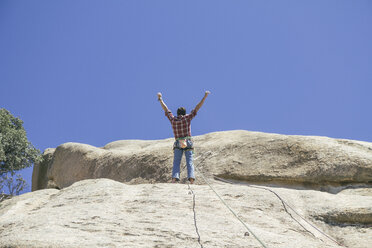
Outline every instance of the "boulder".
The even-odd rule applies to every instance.
[[[357,185],[372,185],[372,144],[367,142],[311,136],[293,136],[236,130],[232,131],[217,132],[194,137],[195,152],[194,157],[194,165],[209,178],[216,176],[227,179],[232,179],[249,182],[291,186],[301,186],[330,191],[330,187]],[[174,139],[162,140],[123,140],[110,143],[100,148],[89,145],[76,143],[66,143],[59,146],[55,149],[49,149],[44,152],[44,162],[35,166],[33,171],[32,190],[51,188],[61,189],[67,187],[80,180],[100,178],[108,178],[121,182],[132,184],[145,183],[169,182],[171,175],[173,155],[172,148]],[[185,177],[184,162],[180,167],[184,169],[181,176]],[[196,183],[204,183],[201,179]]]
[[[52,185],[48,185],[48,179],[47,172],[50,171],[50,168],[53,163],[52,161],[55,150],[54,148],[49,148],[44,151],[44,152],[42,156],[43,157],[42,162],[34,164],[32,179],[32,191],[34,191],[38,189],[50,188],[51,186]]]

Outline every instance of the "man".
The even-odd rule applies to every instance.
[[[177,113],[177,117],[175,117],[165,104],[162,98],[162,94],[159,92],[157,95],[160,103],[167,116],[171,123],[175,139],[174,146],[173,145],[174,155],[172,175],[172,183],[179,181],[180,175],[180,165],[183,153],[185,153],[187,167],[188,179],[192,185],[195,180],[194,172],[193,159],[193,144],[191,138],[191,121],[196,115],[199,110],[202,106],[206,98],[210,93],[209,91],[206,91],[203,98],[196,106],[191,112],[190,114],[186,114],[185,108],[183,107],[178,108]]]

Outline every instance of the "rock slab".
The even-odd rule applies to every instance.
[[[235,216],[226,207],[207,185],[192,185],[190,190],[187,184],[174,184],[164,183],[129,185],[108,179],[91,179],[78,182],[61,190],[53,189],[40,190],[18,196],[0,203],[0,248],[16,247],[27,248],[142,247],[198,247],[239,248],[255,248],[262,247]],[[310,190],[303,190],[231,184],[210,180],[211,185],[241,219],[267,247],[284,248],[332,248],[339,247],[368,248],[372,241],[371,219],[359,226],[347,224],[342,226],[327,223],[323,218],[333,218],[347,208],[350,216],[365,212],[371,213],[372,195],[356,195],[350,192],[334,194]],[[196,227],[200,236],[199,245]],[[325,233],[328,237],[318,231],[315,227]],[[195,206],[193,200],[195,194]]]
[[[194,137],[195,151],[195,165],[208,176],[216,176],[250,182],[268,182],[277,184],[311,186],[319,189],[323,187],[361,184],[372,185],[372,144],[367,142],[345,140],[311,136],[293,136],[237,130],[233,131],[217,132]],[[109,178],[117,181],[131,184],[144,183],[169,182],[171,174],[173,155],[172,149],[173,139],[147,141],[143,140],[127,140],[112,142],[101,148],[77,143],[66,143],[59,146],[55,149],[47,149],[44,154],[44,162],[34,167],[33,176],[32,190],[67,187],[80,180],[100,178]],[[181,176],[186,177],[184,171]]]

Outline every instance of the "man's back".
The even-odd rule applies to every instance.
[[[167,116],[171,123],[175,139],[186,137],[191,137],[191,120],[196,116],[197,112],[193,109],[190,114],[176,116],[175,118],[171,111],[168,110],[165,114]]]

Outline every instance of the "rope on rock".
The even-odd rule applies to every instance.
[[[315,237],[315,235],[307,229],[296,219],[293,216],[288,210],[284,201],[276,192],[269,189],[266,189],[269,191],[278,197],[278,198],[281,202],[286,213],[296,222],[307,232],[311,234],[311,235]],[[215,179],[223,182],[231,184],[235,184],[235,183],[229,180],[214,176]],[[267,188],[263,188],[250,185],[246,185],[246,186],[260,189],[265,189]]]
[[[297,211],[281,198],[279,194],[272,190],[264,187],[261,187],[248,184],[243,184],[249,187],[266,190],[274,194],[282,203],[286,212],[302,227],[308,232],[312,234],[314,237],[314,234],[313,234],[304,227],[300,222],[293,218],[293,216],[287,211],[287,207],[290,209],[298,216],[308,224],[320,233],[338,245],[342,247],[345,247],[333,238],[318,228],[313,224],[300,215]],[[233,181],[226,179],[220,178],[215,176],[214,178],[220,181],[232,184],[240,184]]]
[[[308,232],[312,234],[313,236],[315,235],[310,232],[301,224],[287,211],[287,207],[290,209],[298,216],[316,230],[321,234],[323,235],[338,245],[342,247],[346,247],[345,246],[341,244],[333,238],[318,228],[313,224],[300,215],[299,213],[280,197],[275,191],[262,187],[255,186],[247,184],[245,184],[249,187],[260,189],[263,189],[269,191],[277,196],[281,201],[286,212],[299,224]],[[209,183],[199,169],[194,164],[195,170],[201,175],[203,179],[212,190],[218,197],[221,201],[233,214],[256,239],[264,248],[267,248],[263,242],[252,232],[249,228],[239,217],[227,204],[222,198],[214,189]],[[215,179],[229,183],[234,184],[238,184],[235,182],[233,182],[229,180],[220,178],[218,177],[214,177]],[[194,161],[198,159],[199,157],[194,159]],[[211,151],[206,152],[211,154]],[[207,158],[205,157],[204,157],[203,161]],[[184,170],[186,166],[184,166],[183,170]],[[216,155],[211,155],[214,156]],[[199,164],[201,163],[200,161]]]
[[[197,172],[201,175],[203,179],[211,189],[217,196],[221,201],[230,211],[243,225],[248,231],[248,232],[252,234],[255,239],[263,246],[261,247],[267,248],[267,246],[259,239],[257,235],[254,234],[251,230],[244,222],[232,209],[215,190],[204,176],[202,172],[195,166],[195,164],[194,163],[194,167]]]

